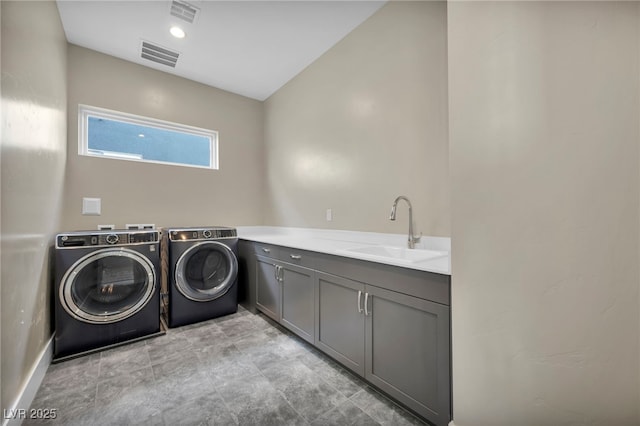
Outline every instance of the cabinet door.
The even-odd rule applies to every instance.
[[[256,256],[256,305],[259,310],[274,320],[279,322],[281,318],[281,290],[280,283],[276,274],[276,265],[272,259],[260,256]]]
[[[449,307],[421,299],[367,285],[368,301],[366,323],[366,379],[437,425],[448,425],[450,414],[450,406]]]
[[[359,375],[364,376],[364,316],[362,305],[364,298],[364,284],[354,281],[316,271],[316,298],[317,302],[316,325],[316,346]]]
[[[277,263],[280,267],[280,276],[282,284],[282,296],[281,323],[295,333],[312,344],[314,343],[314,271],[307,268],[285,263]]]

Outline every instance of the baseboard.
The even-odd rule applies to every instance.
[[[28,376],[27,380],[12,407],[3,411],[3,415],[2,426],[19,426],[25,418],[19,413],[27,413],[27,411],[21,412],[22,409],[27,410],[29,409],[42,382],[52,359],[53,353],[53,335],[41,352],[38,360],[32,368]]]

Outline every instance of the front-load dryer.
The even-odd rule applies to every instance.
[[[159,246],[160,236],[158,230],[131,231],[110,230],[106,231],[88,231],[57,234],[55,249],[55,305],[54,309],[55,319],[54,359],[58,360],[101,348],[161,333],[160,322],[160,254]]]
[[[237,233],[234,228],[220,227],[203,227],[201,228],[173,228],[167,230],[169,267],[168,280],[168,327],[176,327],[210,319],[237,312],[238,274],[237,249],[238,242]]]

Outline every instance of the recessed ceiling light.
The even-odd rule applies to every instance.
[[[179,38],[184,38],[186,34],[185,33],[180,27],[174,26],[170,28],[170,32],[174,37]]]
[[[138,137],[143,138],[145,137],[145,135],[141,133],[142,134],[138,134]]]

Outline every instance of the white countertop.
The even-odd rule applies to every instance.
[[[408,262],[402,259],[385,258],[350,252],[347,249],[366,246],[389,246],[401,248],[407,247],[407,235],[335,230],[280,227],[245,227],[241,226],[237,228],[239,238],[252,241],[347,257],[375,262],[412,269],[442,274],[451,275],[450,258],[451,238],[423,236],[414,250],[430,250],[446,252],[445,256],[418,262]]]

